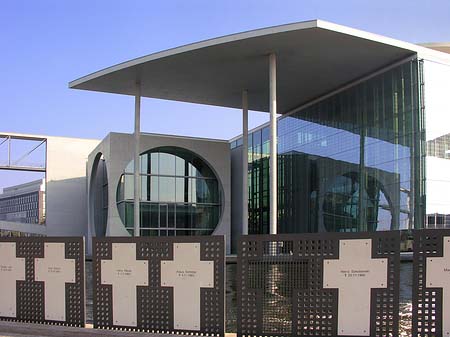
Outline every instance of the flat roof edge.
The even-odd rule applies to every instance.
[[[230,141],[227,139],[221,139],[204,137],[190,136],[179,135],[169,134],[165,134],[146,132],[140,132],[141,136],[151,136],[169,138],[188,139],[192,140],[207,141],[221,143],[227,143]],[[133,133],[115,132],[109,132],[108,135],[115,135],[113,134],[122,135],[133,136]]]
[[[0,138],[4,138],[10,136],[13,138],[20,139],[41,140],[43,141],[49,139],[54,139],[58,138],[69,139],[79,140],[86,141],[100,141],[99,139],[89,138],[81,138],[77,137],[61,136],[44,135],[30,134],[23,133],[7,132],[0,132]]]
[[[227,43],[239,40],[272,34],[286,32],[296,30],[314,28],[318,27],[318,19],[306,21],[293,23],[275,26],[256,29],[247,31],[204,40],[172,48],[140,57],[117,64],[100,70],[74,80],[68,83],[69,88],[78,89],[77,87],[83,83],[110,73],[120,70],[138,65],[147,62],[166,57],[211,46]]]

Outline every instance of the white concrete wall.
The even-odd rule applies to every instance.
[[[82,139],[58,137],[47,137],[46,208],[46,231],[48,236],[80,236],[87,235],[87,191],[86,166],[89,153],[99,144],[99,140]]]
[[[203,158],[211,167],[215,172],[219,180],[223,190],[222,200],[223,206],[221,219],[214,233],[216,235],[226,235],[227,251],[230,252],[231,220],[231,164],[229,143],[226,141],[220,141],[187,137],[171,136],[147,134],[142,134],[140,142],[140,152],[142,153],[157,147],[166,146],[175,146],[189,150]],[[119,180],[129,162],[133,159],[134,138],[132,134],[110,133],[92,152],[89,156],[88,173],[88,179],[90,183],[93,173],[95,157],[101,152],[104,157],[106,165],[108,180],[108,220],[106,236],[118,236],[129,235],[124,226],[120,218],[116,204],[116,193]],[[89,200],[89,229],[90,233],[94,233],[93,213],[92,202]],[[91,188],[89,187],[89,194],[91,198]]]
[[[450,65],[435,62],[428,60],[424,60],[424,85],[426,141],[430,141],[445,135],[450,134]],[[450,196],[448,192],[450,189],[450,159],[426,156],[426,214],[440,213],[441,214],[450,214]]]

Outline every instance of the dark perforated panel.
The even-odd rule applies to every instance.
[[[337,234],[273,235],[245,236],[241,238],[238,249],[238,336],[337,336],[338,289],[323,289],[323,259],[335,259],[339,257],[339,240],[372,238],[372,258],[387,258],[389,263],[388,272],[388,286],[384,289],[373,289],[371,293],[371,336],[398,336],[399,255],[399,232],[384,232],[365,234]]]
[[[0,238],[0,243],[5,242],[16,242],[16,256],[19,258],[25,258],[25,281],[16,281],[16,318],[4,317],[0,317],[0,319],[5,320],[16,321],[84,327],[85,323],[85,257],[84,238],[80,237],[23,237],[19,238]],[[45,319],[45,305],[44,282],[35,282],[35,258],[44,258],[44,244],[50,242],[65,243],[65,259],[75,259],[75,272],[76,278],[75,283],[66,283],[65,287],[66,317],[66,321],[54,321]]]
[[[224,336],[225,324],[225,310],[224,306],[225,300],[225,245],[223,236],[202,236],[200,237],[150,237],[128,238],[111,237],[93,240],[94,318],[94,327],[108,329],[145,331],[155,333],[182,333],[207,336]],[[205,261],[214,261],[214,288],[201,288],[200,293],[201,300],[200,325],[200,331],[179,330],[174,328],[173,287],[161,287],[161,261],[173,260],[173,246],[177,243],[200,243],[200,260]],[[112,311],[113,306],[112,285],[101,285],[101,260],[112,260],[112,243],[136,243],[136,260],[148,260],[148,286],[137,286],[137,327],[114,325]]]
[[[412,311],[413,315],[412,326],[412,336],[423,337],[439,337],[444,336],[442,329],[443,319],[449,319],[448,317],[443,318],[442,298],[443,292],[443,288],[426,288],[426,278],[427,258],[438,257],[443,257],[443,243],[444,237],[450,237],[450,230],[415,230],[414,235],[413,281],[413,306]]]

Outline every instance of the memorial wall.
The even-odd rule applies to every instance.
[[[398,336],[400,239],[398,232],[376,232],[371,234],[355,233],[339,233],[292,235],[266,235],[242,236],[240,241],[238,259],[238,336],[271,336],[275,335],[308,336]]]
[[[0,238],[0,319],[25,322],[77,326],[81,327],[85,325],[85,255],[84,238],[80,237],[23,237],[19,238]]]
[[[259,235],[242,236],[239,243],[237,259],[237,336],[399,336],[399,300],[400,234],[395,231],[368,233],[342,233]],[[93,321],[95,329],[103,329],[146,332],[162,334],[184,334],[202,336],[225,336],[225,241],[223,236],[184,237],[118,237],[98,238],[93,240]],[[84,237],[34,237],[30,238],[0,238],[0,319],[7,321],[85,327],[85,274]],[[449,311],[450,307],[450,230],[418,230],[414,232],[412,327],[412,337],[437,337],[450,335]]]
[[[205,236],[197,237],[180,236],[176,237],[151,237],[129,238],[112,237],[93,240],[94,328],[134,330],[157,333],[173,333],[206,334],[212,336],[224,336],[225,330],[225,241],[223,236]]]

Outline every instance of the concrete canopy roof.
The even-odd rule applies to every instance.
[[[419,47],[415,45],[319,20],[314,20],[246,32],[204,41],[156,53],[116,65],[75,80],[69,83],[70,88],[130,95],[135,95],[135,82],[140,81],[142,96],[170,100],[236,108],[241,108],[242,89],[247,89],[249,93],[249,109],[259,111],[269,111],[268,54],[273,52],[277,54],[277,97],[278,113],[285,113],[307,102],[375,71],[398,61],[415,55]]]

